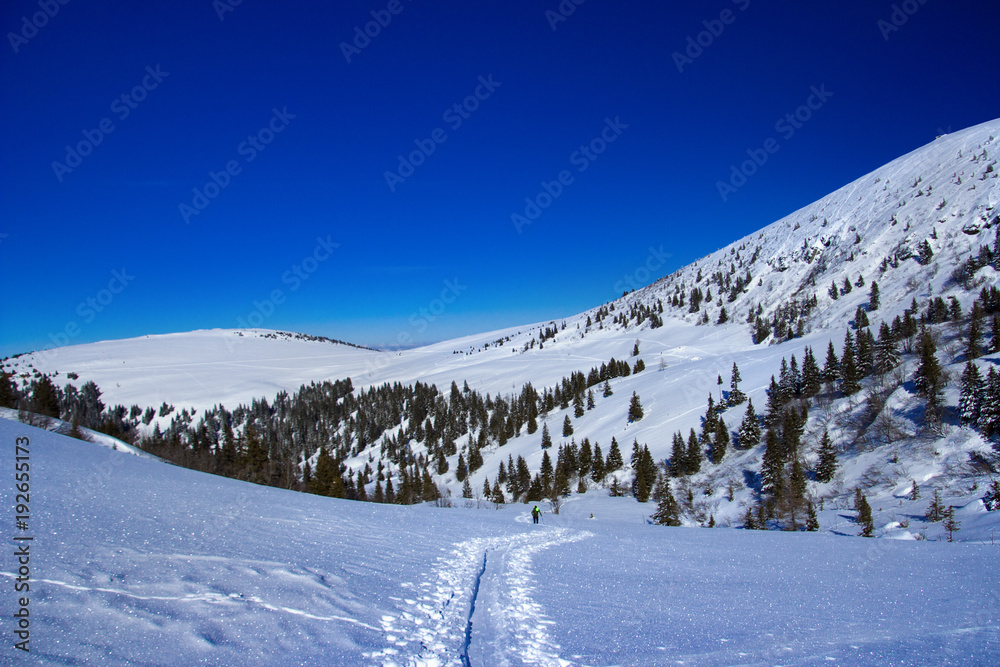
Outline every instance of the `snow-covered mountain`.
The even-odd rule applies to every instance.
[[[922,309],[930,297],[955,297],[966,311],[980,288],[997,284],[997,272],[988,265],[956,281],[956,270],[983,245],[992,246],[997,232],[1000,183],[995,166],[1000,121],[993,121],[935,140],[776,222],[648,286],[573,317],[480,334],[407,351],[373,351],[299,335],[257,330],[213,330],[59,348],[6,360],[5,366],[27,383],[36,371],[53,374],[60,385],[72,374],[100,385],[105,403],[158,408],[163,402],[196,415],[218,404],[230,409],[256,398],[271,400],[280,392],[294,393],[303,384],[350,377],[356,390],[392,383],[434,383],[444,392],[453,382],[493,396],[513,396],[529,381],[539,390],[616,358],[633,365],[641,359],[647,370],[609,381],[614,395],[597,398],[595,408],[572,420],[576,443],[586,438],[605,447],[614,437],[627,455],[633,441],[647,445],[657,461],[669,458],[672,434],[699,428],[709,394],[718,400],[735,363],[739,365],[745,391],[761,413],[768,400],[765,389],[783,358],[802,357],[807,346],[821,356],[830,340],[839,348],[857,308],[868,303],[871,283],[880,285],[881,306],[869,314],[872,332],[902,313],[916,299]],[[905,384],[888,397],[887,408],[898,421],[898,439],[875,444],[846,419],[856,405],[835,403],[812,415],[805,433],[807,463],[812,463],[821,430],[829,430],[839,441],[843,456],[841,473],[831,485],[812,485],[817,497],[843,500],[858,483],[897,503],[914,484],[941,487],[957,505],[975,504],[990,471],[972,471],[968,458],[992,450],[975,432],[946,423],[947,434],[932,447],[919,432],[919,401]],[[760,467],[760,450],[733,452],[724,463],[691,477],[700,517],[736,523],[753,495],[744,475]],[[484,465],[469,478],[477,492],[509,457],[524,456],[533,472],[542,466],[541,430],[533,434],[520,433],[501,448],[493,441],[483,451]],[[908,536],[939,532],[939,523],[910,532],[900,510],[876,517],[885,534]],[[402,433],[403,424],[343,462],[355,472],[380,457],[383,443]],[[573,409],[557,409],[540,416],[559,445],[563,420]],[[646,416],[635,423],[626,419],[631,394],[640,395]],[[945,366],[961,362],[958,343],[951,343],[940,353]],[[455,496],[462,486],[452,471],[436,480]],[[735,408],[722,415],[734,432],[743,413]],[[755,321],[759,317],[772,331],[755,343]],[[414,442],[413,456],[430,455],[421,443]],[[165,428],[176,412],[153,420]],[[457,440],[458,451],[469,445],[470,434]],[[450,471],[457,468],[458,454],[448,456]],[[982,364],[997,362],[997,355],[985,356]],[[947,399],[954,407],[958,395],[952,390]],[[694,290],[702,301],[691,309]]]
[[[125,405],[166,402],[200,408],[293,390],[310,381],[351,377],[357,386],[419,379],[439,385],[467,381],[475,388],[496,393],[519,388],[526,380],[545,387],[594,360],[608,360],[606,351],[626,356],[625,339],[648,338],[663,357],[668,362],[719,351],[683,352],[689,342],[725,339],[724,348],[735,353],[753,349],[749,330],[743,340],[732,332],[735,325],[745,326],[751,310],[768,318],[777,308],[815,296],[819,304],[801,318],[806,332],[841,332],[859,304],[866,303],[870,282],[879,281],[882,299],[881,317],[891,319],[916,299],[954,295],[967,305],[976,293],[955,283],[951,272],[984,245],[992,245],[1000,222],[1000,171],[996,171],[1000,119],[943,136],[750,235],[733,242],[645,288],[576,316],[469,336],[413,350],[378,352],[296,334],[257,330],[217,330],[155,336],[58,348],[24,355],[4,363],[9,371],[73,372],[98,383],[108,401]],[[593,324],[598,312],[614,305],[619,316],[641,305],[653,308],[662,303],[666,331],[651,330],[648,321]],[[705,327],[687,335],[679,333],[682,323],[695,324],[706,315],[715,324],[724,305],[731,325]],[[829,296],[830,284],[856,283],[863,276],[865,284],[836,301]],[[715,296],[690,313],[690,289],[697,287]],[[542,348],[523,349],[551,325],[558,331]],[[986,266],[976,275],[976,287],[997,283],[996,271]],[[928,264],[918,262],[919,246],[926,241],[934,254]],[[671,307],[672,296],[684,293],[684,305]],[[740,291],[734,287],[749,274]]]
[[[666,529],[648,524],[656,504],[609,496],[610,485],[631,483],[631,443],[644,444],[659,463],[671,457],[672,435],[700,429],[709,395],[718,403],[736,363],[744,391],[762,414],[782,360],[841,347],[855,314],[878,282],[881,306],[866,313],[872,330],[935,297],[955,298],[963,312],[999,278],[993,266],[968,264],[1000,231],[996,155],[999,120],[940,138],[655,283],[573,317],[469,336],[413,350],[377,351],[298,334],[260,330],[211,330],[58,348],[3,360],[20,388],[46,373],[56,385],[96,382],[107,405],[159,409],[139,431],[183,434],[187,425],[262,398],[283,411],[302,385],[351,378],[355,396],[389,385],[436,384],[441,405],[452,395],[513,399],[529,381],[540,393],[615,360],[636,371],[611,377],[583,413],[558,403],[538,415],[539,430],[479,444],[487,425],[464,430],[433,481],[464,510],[354,503],[209,476],[127,453],[112,440],[81,442],[14,423],[15,411],[0,411],[0,439],[31,443],[32,657],[45,664],[233,664],[499,665],[692,664],[997,664],[1000,585],[992,565],[1000,518],[982,502],[999,464],[993,443],[958,422],[956,381],[945,389],[946,416],[938,433],[923,428],[923,402],[910,379],[916,361],[904,354],[900,382],[887,388],[877,407],[892,432],[873,431],[867,389],[850,398],[831,393],[811,403],[800,457],[811,470],[823,431],[836,441],[840,467],[831,482],[807,481],[822,534]],[[496,507],[478,497],[502,464],[522,456],[533,474],[542,467],[544,430],[558,447],[569,443],[620,444],[626,465],[601,482],[586,479],[535,528],[522,504]],[[739,526],[760,495],[761,446],[729,451],[722,461],[671,481],[687,525]],[[405,465],[434,460],[442,439],[420,439],[406,410],[373,438],[361,438],[360,414],[349,414],[321,443],[344,452],[341,462],[352,475],[385,463],[391,479]],[[964,325],[936,325],[939,360],[954,379],[962,372]],[[939,543],[949,531],[924,517],[934,495],[954,509],[956,545]],[[847,539],[860,531],[852,499],[857,488],[868,498],[878,540]],[[292,453],[318,471],[315,434],[281,433]],[[467,477],[476,498],[463,502],[457,464],[475,448],[484,463]],[[721,412],[728,430],[737,431],[745,404]],[[627,419],[632,396],[642,397],[643,419]],[[1000,352],[978,358],[982,370],[1000,365]],[[254,416],[243,409],[233,428],[244,433]],[[3,447],[0,462],[13,470],[15,448]],[[15,567],[0,564],[0,576],[15,586]],[[6,525],[14,526],[13,500],[3,503]],[[219,423],[210,419],[202,432],[219,439]]]

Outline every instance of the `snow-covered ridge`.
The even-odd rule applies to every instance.
[[[909,305],[909,297],[918,287],[936,295],[949,288],[951,269],[985,244],[991,244],[998,224],[1000,183],[997,159],[1000,155],[1000,119],[944,136],[865,175],[809,205],[697,261],[635,294],[634,298],[647,302],[668,297],[681,285],[689,290],[716,272],[752,273],[752,280],[735,303],[726,303],[730,317],[744,322],[750,309],[761,305],[766,315],[791,299],[817,293],[822,313],[808,324],[815,329],[840,321],[844,313],[827,294],[828,285],[862,277],[898,288],[882,295],[889,308]],[[919,243],[928,241],[935,257],[928,267],[916,262]],[[883,260],[898,261],[900,266],[882,271]],[[709,307],[713,322],[720,306],[717,301]],[[680,315],[694,322],[696,316]]]
[[[1000,119],[940,137],[803,208],[630,295],[572,317],[473,335],[421,348],[381,352],[340,345],[293,334],[260,330],[210,330],[80,345],[23,355],[6,363],[14,372],[73,372],[100,385],[107,403],[158,405],[162,402],[201,409],[217,404],[231,405],[296,389],[307,382],[351,377],[356,386],[421,380],[445,386],[455,380],[492,393],[517,391],[526,380],[544,387],[597,362],[626,357],[636,336],[653,337],[666,361],[704,357],[713,353],[698,344],[724,336],[730,353],[753,347],[748,330],[743,341],[728,328],[687,330],[704,316],[714,323],[724,305],[730,322],[744,326],[751,309],[768,317],[778,306],[815,295],[819,305],[804,319],[805,331],[840,330],[866,296],[871,281],[880,282],[884,318],[897,314],[913,300],[955,292],[951,271],[996,233],[1000,184],[997,162]],[[648,322],[612,323],[612,319],[639,305],[654,309],[664,305],[663,319],[673,325],[651,331]],[[715,299],[703,303],[698,313],[670,306],[671,297],[696,287],[713,292]],[[751,280],[732,301],[722,298],[714,274],[742,277],[749,272]],[[861,276],[866,282],[848,297],[834,301],[827,292],[830,284],[856,283]],[[935,256],[927,266],[916,261],[917,246],[927,240]],[[987,267],[978,278],[992,285],[998,276]],[[557,333],[539,346],[543,330],[551,327]],[[615,307],[599,324],[595,315]],[[884,260],[891,259],[897,266],[881,270]],[[966,306],[972,296],[958,294]]]

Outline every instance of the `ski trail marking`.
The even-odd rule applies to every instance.
[[[533,558],[539,552],[563,544],[567,544],[594,536],[587,531],[571,534],[565,528],[557,528],[546,539],[529,541],[523,548],[513,545],[509,548],[505,580],[507,584],[500,592],[499,608],[495,612],[500,625],[500,636],[506,635],[506,641],[501,642],[507,650],[526,664],[547,667],[566,667],[576,663],[559,657],[560,646],[551,639],[546,628],[556,623],[544,615],[542,606],[531,598],[531,592],[536,588],[535,577],[532,567]]]
[[[501,578],[504,584],[499,592],[498,609],[490,611],[499,624],[498,635],[502,639],[499,657],[505,665],[511,665],[511,656],[520,664],[548,667],[568,667],[576,663],[558,656],[559,646],[549,636],[547,628],[555,623],[544,615],[543,607],[530,597],[536,586],[532,560],[539,551],[593,537],[591,532],[572,533],[563,527],[503,537],[475,538],[454,544],[448,554],[438,557],[432,570],[418,583],[407,583],[402,586],[417,593],[412,597],[393,598],[402,604],[398,615],[386,614],[381,617],[382,630],[391,646],[365,655],[383,667],[471,667],[472,622],[480,585],[493,551],[507,556]]]
[[[472,593],[465,635],[465,640],[463,648],[462,659],[463,667],[471,667],[471,662],[469,656],[469,650],[472,640],[472,632],[473,618],[475,611],[475,604],[478,597],[482,578],[485,573],[487,564],[487,559],[489,550],[483,552],[483,560],[482,567],[476,578]]]
[[[470,609],[473,603],[474,585],[484,570],[483,564],[487,551],[512,542],[523,542],[531,537],[525,535],[512,537],[474,538],[455,544],[449,553],[438,558],[432,572],[420,578],[424,581],[418,584],[410,583],[403,586],[420,592],[415,599],[401,599],[406,606],[398,616],[382,615],[381,623],[387,639],[395,647],[365,654],[385,667],[462,667],[466,634],[470,621]]]

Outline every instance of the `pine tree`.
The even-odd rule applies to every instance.
[[[915,386],[919,394],[926,399],[925,410],[925,422],[929,427],[934,428],[940,424],[942,408],[944,379],[944,372],[936,356],[936,345],[930,331],[924,326],[919,334],[917,346],[917,353],[919,361],[915,374]]]
[[[643,446],[638,455],[634,469],[633,492],[638,502],[644,503],[648,501],[656,483],[657,473],[657,467],[649,451],[648,446]]]
[[[752,400],[748,400],[748,405],[739,429],[737,438],[740,448],[745,449],[753,448],[759,444],[761,437],[761,431],[759,419],[754,410]]]
[[[858,509],[858,522],[862,530],[859,536],[868,537],[874,537],[875,530],[871,508],[866,498],[861,494]]]
[[[687,455],[685,442],[683,436],[680,432],[675,432],[673,436],[670,463],[670,468],[672,476],[680,476],[686,474],[686,455]]]
[[[960,420],[963,425],[975,427],[979,424],[984,386],[984,382],[976,364],[972,361],[968,361],[965,366],[961,377],[959,406]]]
[[[817,480],[822,483],[827,483],[832,480],[836,472],[838,466],[836,449],[831,442],[828,432],[824,430],[818,451],[819,458],[815,472]]]
[[[573,402],[574,412],[574,417],[577,418],[582,417],[585,413],[582,391],[575,394]]]
[[[458,481],[462,481],[467,479],[469,473],[468,466],[465,460],[464,454],[459,454],[458,462],[456,468],[455,476]]]
[[[549,449],[552,445],[552,439],[550,435],[547,426],[546,422],[543,426],[541,441],[541,449]]]
[[[246,450],[245,461],[246,473],[245,480],[257,484],[265,484],[268,480],[268,466],[269,460],[267,448],[258,436],[253,426],[247,428],[245,434]]]
[[[985,387],[981,404],[979,422],[979,429],[985,437],[992,437],[1000,433],[1000,373],[996,369],[994,365],[990,365],[985,382]]]
[[[443,449],[438,449],[436,460],[436,469],[438,475],[444,475],[449,470],[449,465],[444,453]]]
[[[711,460],[714,464],[719,464],[725,457],[731,438],[731,434],[723,419],[720,417],[716,420],[714,437],[712,441]]]
[[[954,542],[954,533],[960,529],[961,521],[956,520],[954,514],[954,506],[949,506],[949,508],[943,512],[943,520],[944,518],[943,526],[948,534],[948,542]]]
[[[503,491],[500,485],[499,481],[495,481],[492,491],[491,497],[491,501],[499,505],[506,503],[506,499],[504,495]]]
[[[587,399],[586,410],[593,410],[596,406],[595,396],[593,390],[588,390]]]
[[[531,482],[531,475],[527,464],[523,456],[519,456],[517,463],[517,479],[518,487],[520,490],[518,496],[519,496],[527,492]]]
[[[971,312],[970,319],[969,330],[966,343],[965,356],[968,361],[979,357],[983,353],[981,341],[982,337],[982,310],[977,301]]]
[[[859,329],[870,326],[870,323],[865,310],[862,306],[859,305],[856,310],[854,319],[855,323],[855,328]]]
[[[840,376],[840,362],[837,356],[832,340],[829,340],[827,354],[823,370],[823,379],[825,383],[831,387]]]
[[[613,437],[609,451],[605,463],[605,474],[613,472],[622,468],[624,464],[622,456],[616,439]]]
[[[703,456],[701,446],[695,430],[692,428],[689,435],[685,460],[685,469],[687,474],[694,474],[699,472]]]
[[[568,437],[574,434],[574,430],[569,415],[565,415],[562,431],[563,437]]]
[[[552,490],[554,479],[554,469],[548,451],[544,451],[542,459],[540,473],[540,478],[542,486],[542,493],[543,497],[549,496]]]
[[[918,259],[919,263],[925,266],[929,264],[934,254],[928,241],[925,239],[922,243],[918,245]]]
[[[315,470],[312,476],[310,492],[314,494],[333,497],[343,497],[343,480],[340,478],[337,465],[327,451],[325,447],[321,447],[317,459]]]
[[[822,384],[822,375],[811,348],[806,346],[804,354],[802,372],[802,395],[807,398],[811,398],[820,392]]]
[[[859,374],[856,366],[854,344],[850,331],[848,331],[845,337],[844,350],[841,358],[840,367],[841,390],[845,396],[851,396],[860,390]]]
[[[733,367],[731,372],[730,391],[727,402],[731,406],[739,405],[746,400],[746,396],[739,388],[739,384],[742,380],[737,364],[734,362]]]
[[[785,456],[782,444],[775,429],[771,428],[765,433],[765,448],[762,458],[761,468],[762,488],[764,492],[776,496],[784,486],[784,472]]]
[[[605,478],[606,472],[603,455],[599,444],[595,444],[594,449],[593,460],[591,468],[591,478],[594,482],[599,483]]]
[[[778,422],[781,418],[784,407],[785,401],[780,387],[772,374],[770,384],[767,393],[768,400],[764,420],[764,425],[769,427]]]
[[[807,517],[806,530],[810,532],[814,532],[818,531],[820,527],[815,507],[813,503],[810,500],[807,505]]]
[[[466,478],[463,484],[462,497],[465,499],[473,499],[473,492],[470,481]]]
[[[470,442],[469,449],[468,468],[469,474],[476,472],[484,463],[480,448],[476,443]]]
[[[665,526],[672,526],[676,527],[681,525],[680,517],[681,509],[673,495],[670,488],[669,482],[665,480],[660,492],[661,498],[658,504],[656,512],[651,517],[654,523]]]
[[[932,500],[925,514],[925,518],[929,521],[934,522],[941,521],[944,517],[945,509],[940,497],[940,493],[939,490],[935,489]]]
[[[603,397],[608,397],[614,394],[611,388],[608,380],[605,380],[603,388]]]
[[[859,380],[871,374],[874,366],[874,350],[875,340],[869,328],[865,328],[858,332],[856,350],[857,350],[856,361],[857,375]]]
[[[527,433],[530,435],[537,431],[537,423],[535,411],[533,405],[529,411],[527,425]]]
[[[985,506],[988,511],[995,511],[1000,510],[1000,481],[996,480],[992,480],[991,486],[983,500]]]
[[[30,406],[31,411],[44,416],[55,418],[59,418],[60,414],[60,400],[59,391],[52,382],[49,376],[43,374],[40,378],[32,382],[32,386]]]
[[[11,379],[12,375],[0,370],[0,407],[13,408],[17,408],[17,391]]]
[[[643,409],[639,398],[636,392],[633,392],[628,412],[628,421],[633,422],[641,420],[644,415]]]
[[[889,372],[899,364],[899,352],[894,337],[891,332],[888,325],[883,321],[880,326],[879,335],[874,347],[874,369],[877,373],[884,374]]]
[[[588,438],[585,437],[581,445],[577,464],[577,474],[582,478],[590,474],[593,460],[593,452]]]
[[[879,288],[877,282],[871,281],[868,308],[869,312],[875,311],[879,308],[880,300]]]

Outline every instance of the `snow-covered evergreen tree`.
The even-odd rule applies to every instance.
[[[960,382],[959,414],[962,425],[975,427],[979,425],[983,391],[985,385],[976,363],[970,360],[964,367]]]
[[[817,481],[824,483],[830,482],[833,478],[837,469],[837,454],[836,449],[832,443],[827,430],[824,430],[818,450],[818,461],[815,473]]]
[[[737,438],[739,446],[744,449],[749,449],[757,446],[760,442],[761,434],[760,421],[754,410],[752,399],[748,401],[748,404],[738,432]]]

